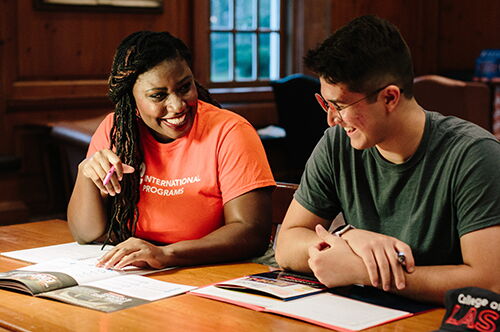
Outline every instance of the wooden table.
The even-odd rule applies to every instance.
[[[232,331],[302,331],[328,331],[327,329],[300,321],[267,313],[261,313],[229,304],[186,294],[111,313],[105,313],[67,304],[0,289],[0,331],[8,330],[17,331],[178,331],[192,332],[215,331],[219,332]],[[59,219],[39,222],[5,226],[0,227],[0,252],[24,249],[73,241],[65,221]],[[267,266],[251,263],[237,263],[184,268],[156,273],[150,277],[160,280],[196,286],[201,286],[254,273],[269,271]],[[364,331],[431,331],[437,329],[444,314],[444,309],[437,309],[426,313],[369,329]],[[27,265],[27,263],[0,256],[0,272],[8,271]]]

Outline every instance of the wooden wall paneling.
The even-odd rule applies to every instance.
[[[115,48],[126,35],[138,30],[168,30],[182,38],[190,39],[189,2],[179,0],[165,1],[163,14],[145,14],[102,12],[97,13],[72,11],[44,11],[34,10],[30,0],[17,1],[18,12],[22,13],[16,28],[16,35],[19,45],[16,50],[17,74],[13,82],[14,92],[10,99],[17,100],[32,100],[35,105],[37,100],[47,99],[47,95],[56,98],[93,98],[97,96],[106,98],[106,82]]]
[[[255,87],[253,88],[216,88],[210,90],[215,100],[220,103],[222,107],[238,113],[245,118],[256,128],[261,128],[271,124],[277,124],[278,122],[277,113],[275,107],[274,96],[271,87]]]
[[[460,76],[460,72],[468,73],[472,76],[475,65],[475,60],[479,56],[482,49],[491,48],[500,48],[500,1],[496,0],[470,1],[472,0],[440,0],[440,13],[439,17],[440,27],[439,47],[437,59],[440,73],[457,72]]]
[[[209,18],[210,8],[209,1],[203,0],[193,0],[193,19],[196,14],[196,19],[199,23],[194,25],[192,32],[192,39],[191,49],[193,57],[193,72],[197,80],[203,85],[208,87],[210,71],[210,55],[208,51],[209,49]]]
[[[7,36],[6,35],[7,31],[6,30],[8,26],[7,21],[7,0],[0,0],[0,70],[7,66],[3,63],[5,63],[6,56],[5,55],[6,49],[5,45]],[[5,142],[6,138],[5,134],[6,130],[5,117],[5,105],[6,95],[4,89],[0,88],[0,154],[7,152]],[[5,74],[2,69],[0,72],[0,86],[2,87],[6,86],[7,80]]]
[[[275,114],[276,114],[274,101],[266,102],[259,101],[254,103],[251,102],[247,103],[237,103],[231,102],[223,104],[223,107],[229,109],[234,112],[239,114],[245,118],[256,128],[261,128],[273,123],[276,124],[277,120]]]
[[[172,0],[164,1],[164,10],[162,14],[139,14],[129,13],[73,11],[42,11],[33,9],[31,0],[20,0],[18,4],[20,14],[18,27],[19,49],[19,80],[37,80],[52,79],[56,80],[87,79],[105,79],[108,73],[116,46],[127,35],[138,30],[168,30],[184,39],[190,36],[189,30],[190,20],[186,17],[188,6],[186,1],[178,0]]]
[[[369,0],[350,1],[334,0],[332,2],[331,27],[333,31],[344,25],[356,17],[363,15],[372,14],[376,15],[388,20],[398,27],[409,46],[412,53],[415,71],[417,75],[428,73],[434,73],[437,69],[436,60],[437,56],[438,30],[438,1],[434,0],[424,0],[420,1],[402,0],[373,1]]]
[[[292,54],[289,60],[291,63],[291,71],[287,74],[300,73],[315,75],[305,67],[303,63],[303,58],[309,49],[313,48],[324,40],[331,32],[331,17],[333,1],[329,0],[288,0],[290,18],[293,23],[288,25],[289,31]]]
[[[12,86],[11,82],[13,81],[16,73],[15,50],[16,40],[15,35],[16,21],[17,15],[15,2],[10,0],[0,0],[0,153],[13,153],[11,141],[9,134],[9,126],[6,117],[6,102],[11,92]]]
[[[0,153],[8,149],[24,158],[19,181],[26,201],[34,213],[51,213],[58,209],[58,191],[57,162],[52,152],[46,153],[54,148],[45,125],[57,121],[84,119],[113,111],[107,96],[107,78],[115,48],[124,37],[133,31],[142,30],[169,31],[191,44],[191,1],[179,0],[164,1],[163,14],[151,14],[77,11],[70,8],[58,11],[34,10],[32,0],[0,0],[0,65],[0,124],[1,128]]]

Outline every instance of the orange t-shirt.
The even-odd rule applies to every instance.
[[[198,110],[192,127],[188,134],[170,143],[158,143],[140,120],[140,141],[144,154],[144,162],[141,169],[140,199],[138,205],[139,215],[135,237],[167,243],[200,238],[224,225],[223,205],[232,199],[254,189],[275,184],[262,144],[255,130],[248,121],[231,111],[223,110],[202,101],[198,101]],[[87,156],[91,156],[95,152],[109,147],[109,135],[113,120],[113,114],[109,114],[103,121],[92,138]]]

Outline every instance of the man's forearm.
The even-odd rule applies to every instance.
[[[412,274],[406,274],[406,287],[402,290],[393,292],[415,300],[438,303],[442,304],[444,300],[444,296],[445,292],[451,289],[472,286],[490,289],[495,287],[490,276],[484,274],[467,265],[448,265],[444,266],[418,266]]]
[[[309,229],[301,227],[297,227],[284,230],[282,230],[278,236],[275,257],[277,262],[282,268],[299,272],[309,273],[312,272],[308,264],[308,248],[318,242],[319,240],[315,232]]]

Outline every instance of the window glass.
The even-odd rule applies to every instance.
[[[255,53],[256,43],[256,37],[255,33],[236,33],[236,81],[247,81],[256,79],[256,65],[254,60],[256,52]]]
[[[211,81],[216,82],[233,81],[233,67],[232,63],[233,55],[233,43],[232,41],[233,37],[231,33],[223,32],[216,32],[211,34],[210,42],[211,44]]]
[[[211,0],[211,5],[210,12],[211,10],[210,19],[210,25],[211,29],[232,29],[232,15],[233,11],[231,7],[232,3],[232,0]]]
[[[240,82],[265,81],[279,78],[280,60],[280,0],[210,0],[210,55],[211,59],[210,82]]]
[[[259,0],[259,10],[258,8],[259,15],[259,28],[266,28],[275,30],[279,30],[280,20],[280,0]]]
[[[256,4],[257,0],[236,0],[235,26],[237,30],[251,30],[256,28],[256,23],[257,9]]]

